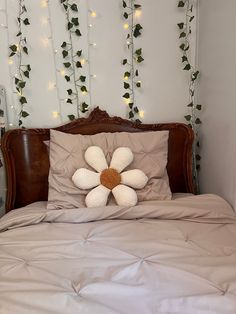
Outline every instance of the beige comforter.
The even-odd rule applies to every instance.
[[[201,196],[190,196],[170,201],[147,202],[131,208],[124,208],[113,206],[102,208],[88,208],[65,210],[46,210],[43,202],[10,212],[0,220],[0,314],[52,314],[56,313],[71,314],[99,314],[116,313],[139,314],[157,313],[200,314],[236,314],[236,215],[224,200],[214,195],[203,195]]]

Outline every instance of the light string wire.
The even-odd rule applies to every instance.
[[[60,96],[59,84],[58,77],[58,72],[61,72],[57,70],[57,66],[56,57],[58,51],[56,49],[55,43],[54,41],[52,21],[52,17],[50,3],[51,3],[50,0],[47,0],[47,6],[46,4],[48,15],[48,22],[50,31],[50,35],[49,39],[51,40],[51,46],[52,50],[54,67],[55,75],[55,85],[58,102],[59,114],[56,113],[58,112],[53,112],[53,116],[56,118],[59,116],[61,124],[63,122],[62,111],[62,104],[61,104],[64,99],[61,99]]]
[[[9,58],[8,61],[8,70],[10,78],[11,92],[10,91],[11,97],[11,104],[10,108],[13,110],[14,114],[14,121],[15,121],[17,113],[17,111],[15,105],[15,100],[14,96],[15,90],[13,82],[14,75],[12,73],[12,67],[13,63],[12,59]],[[7,39],[7,47],[11,46],[10,45],[9,25],[8,10],[8,4],[9,0],[5,0],[4,2],[5,6],[5,10],[0,10],[5,12],[6,23],[6,27],[3,27],[6,29]],[[16,127],[15,123],[9,123],[9,127]],[[8,108],[7,105],[6,108]]]
[[[190,102],[187,106],[189,110],[189,114],[185,116],[185,118],[189,125],[193,130],[195,137],[193,145],[193,177],[195,185],[196,192],[199,192],[199,188],[198,171],[200,168],[200,163],[201,157],[199,154],[199,149],[200,145],[198,136],[199,128],[202,122],[198,114],[202,109],[202,105],[196,104],[195,97],[196,84],[200,73],[196,68],[196,53],[194,62],[192,62],[191,53],[191,48],[190,37],[192,33],[192,29],[191,24],[195,17],[193,14],[195,0],[180,0],[177,7],[185,9],[185,21],[177,24],[180,32],[179,38],[181,39],[180,49],[182,53],[182,58],[183,70],[189,71],[189,87],[188,89]],[[197,7],[196,10],[197,13]]]
[[[137,88],[141,88],[141,82],[139,78],[139,71],[137,65],[144,61],[142,48],[136,49],[134,47],[134,40],[140,36],[143,28],[140,23],[135,23],[137,22],[133,19],[140,16],[142,7],[139,3],[138,5],[135,0],[122,0],[122,6],[124,10],[123,16],[125,20],[124,29],[128,30],[128,33],[126,37],[126,43],[128,50],[130,53],[129,60],[124,58],[122,64],[130,68],[125,72],[123,77],[124,81],[124,88],[126,91],[123,97],[125,102],[128,106],[128,115],[129,119],[138,123],[142,121],[138,118],[143,118],[144,114],[144,111],[139,110],[138,106],[137,106],[135,90]]]

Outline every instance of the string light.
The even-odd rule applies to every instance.
[[[86,61],[83,57],[80,61],[80,62],[83,66],[86,62]]]
[[[128,29],[129,28],[129,24],[127,23],[126,23],[123,25],[124,29]]]
[[[91,17],[95,18],[96,16],[97,18],[97,13],[95,11],[91,11]]]
[[[60,115],[61,114],[57,111],[53,111],[52,114],[53,118],[57,119]]]
[[[10,58],[8,60],[8,64],[11,65],[15,62]]]
[[[145,113],[144,110],[140,110],[139,113],[140,118],[144,118]]]
[[[130,98],[126,99],[125,97],[124,101],[127,106],[131,101],[131,99]]]
[[[137,18],[141,17],[142,13],[143,12],[139,9],[136,9],[135,12],[135,14],[134,14],[136,18]]]
[[[0,24],[1,27],[6,28],[8,27],[6,25],[2,23],[3,24]]]
[[[61,76],[65,76],[66,75],[66,71],[63,69],[61,69],[60,72]]]
[[[125,80],[127,81],[129,78],[128,76],[125,76],[124,79]]]
[[[41,7],[43,8],[47,8],[48,6],[48,0],[41,0]]]
[[[94,74],[90,76],[93,78],[96,78],[97,76],[98,75]]]

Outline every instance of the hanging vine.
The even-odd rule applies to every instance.
[[[67,89],[68,98],[67,98],[66,102],[71,104],[75,104],[77,109],[77,117],[79,117],[80,113],[84,113],[88,111],[88,103],[80,101],[80,93],[85,94],[88,92],[85,84],[86,80],[86,76],[81,74],[80,70],[83,66],[80,59],[82,55],[83,51],[79,50],[75,51],[74,44],[74,38],[78,38],[82,35],[79,28],[78,7],[77,3],[73,3],[69,0],[59,0],[66,14],[66,18],[67,30],[69,34],[69,40],[63,42],[61,46],[62,50],[62,56],[65,62],[63,64],[66,70],[69,71],[69,74],[65,75],[66,82],[71,84],[71,87]],[[74,120],[76,117],[73,113],[67,116],[70,120]]]
[[[24,0],[19,0],[19,13],[17,18],[18,26],[18,32],[16,36],[18,38],[18,42],[10,45],[9,48],[10,53],[9,56],[10,58],[14,56],[18,58],[18,62],[17,73],[14,78],[14,82],[20,105],[20,111],[18,117],[18,125],[23,126],[22,118],[26,118],[30,114],[25,110],[25,106],[28,102],[24,90],[26,86],[26,78],[29,79],[31,68],[30,64],[23,64],[23,59],[24,55],[28,55],[27,39],[24,34],[24,27],[30,25],[29,17],[28,19],[27,14],[27,9],[24,3]]]
[[[193,147],[193,162],[194,178],[196,186],[197,191],[199,190],[198,186],[197,171],[201,168],[199,163],[201,158],[198,152],[200,144],[199,145],[198,135],[199,127],[202,122],[199,116],[199,112],[202,110],[202,106],[195,103],[195,92],[197,80],[199,76],[200,72],[195,67],[191,59],[191,50],[190,37],[192,33],[192,26],[191,24],[195,17],[193,14],[194,0],[183,0],[178,2],[178,7],[185,9],[185,20],[177,24],[179,29],[180,33],[179,37],[181,42],[179,47],[182,53],[182,57],[181,61],[183,65],[183,70],[188,71],[189,73],[189,98],[190,100],[188,105],[187,105],[189,112],[185,117],[185,118],[189,125],[193,130],[195,135],[195,139]]]
[[[142,48],[135,49],[134,44],[134,40],[140,36],[143,28],[140,23],[135,23],[135,16],[141,14],[142,5],[136,3],[136,0],[123,0],[122,4],[124,11],[123,16],[125,20],[124,28],[127,29],[126,43],[128,51],[130,52],[129,58],[123,59],[122,63],[126,68],[123,78],[124,78],[124,88],[126,91],[123,96],[129,108],[128,116],[131,120],[141,124],[139,117],[139,109],[136,103],[135,94],[135,88],[141,88],[141,83],[139,74],[138,65],[144,61]]]

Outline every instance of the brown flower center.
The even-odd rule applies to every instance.
[[[115,187],[120,184],[121,180],[121,176],[120,175],[116,170],[112,168],[108,168],[108,169],[103,170],[100,177],[100,181],[102,185],[111,190]]]

